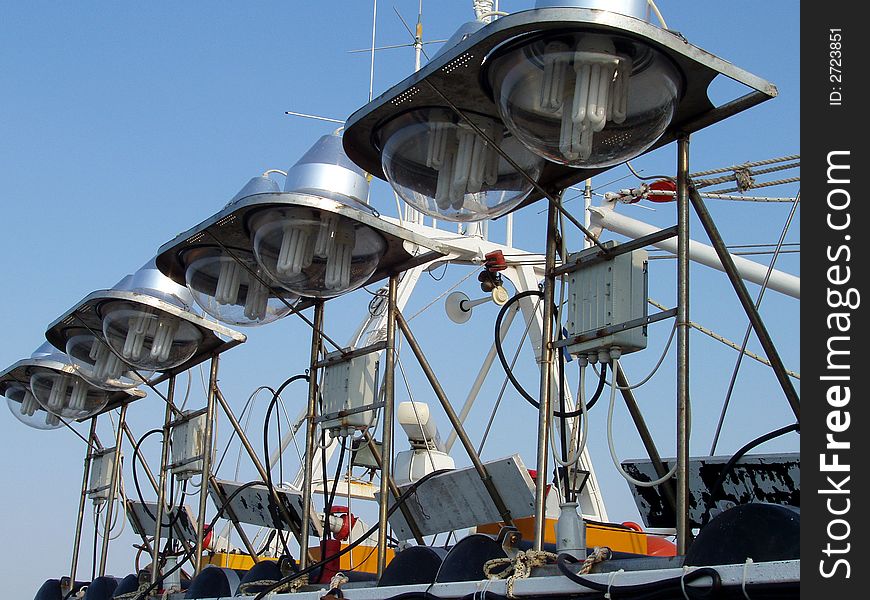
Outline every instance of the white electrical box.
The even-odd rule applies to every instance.
[[[378,354],[370,353],[326,366],[321,390],[323,416],[343,412],[350,412],[350,414],[322,421],[322,427],[327,430],[340,430],[338,435],[346,435],[351,429],[363,429],[371,425],[373,420],[373,410],[360,410],[374,403],[376,395],[376,375],[378,363]]]
[[[172,429],[171,437],[172,443],[171,448],[172,462],[169,466],[172,473],[181,481],[189,479],[202,471],[202,458],[204,454],[204,440],[206,421],[206,412],[200,412],[177,424]],[[186,418],[191,413],[185,413]]]
[[[581,338],[568,346],[568,352],[573,355],[595,354],[617,347],[625,354],[646,348],[647,342],[647,324],[623,329],[619,326],[647,317],[647,276],[648,255],[645,250],[640,249],[617,255],[611,259],[589,264],[570,274],[568,284],[568,294],[565,319],[568,339]],[[591,248],[582,252],[570,255],[568,263],[600,253],[599,248]],[[618,245],[611,241],[605,243],[605,247],[614,248]]]
[[[115,447],[100,450],[93,453],[90,466],[89,483],[87,494],[95,505],[100,505],[108,500],[110,493],[112,476],[114,468],[115,454]]]

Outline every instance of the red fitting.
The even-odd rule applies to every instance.
[[[648,199],[653,202],[660,203],[666,203],[675,201],[676,186],[675,181],[664,179],[653,182],[649,186],[649,190],[659,192],[671,192],[673,195],[664,195],[652,194],[648,195]]]
[[[505,270],[507,267],[505,258],[501,250],[497,250],[485,254],[485,261],[484,266],[487,271],[493,273]]]

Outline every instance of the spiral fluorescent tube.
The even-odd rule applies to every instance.
[[[143,348],[146,340],[150,337],[152,340],[149,357],[163,363],[168,359],[174,342],[174,337],[179,325],[178,320],[171,315],[162,314],[158,316],[147,313],[140,313],[129,318],[128,325],[128,330],[122,354],[124,358],[135,362],[141,360]]]
[[[103,381],[109,381],[119,378],[124,369],[123,361],[110,349],[108,345],[97,339],[94,339],[89,354],[89,358],[94,361],[92,369],[93,377],[98,380]]]
[[[352,254],[356,241],[356,237],[353,225],[342,221],[340,215],[323,213],[319,224],[312,227],[310,223],[292,221],[283,226],[283,235],[275,270],[283,277],[298,275],[313,263],[315,257],[326,259],[324,286],[328,289],[344,289],[350,285]]]
[[[497,182],[499,154],[466,123],[453,124],[434,122],[429,125],[426,165],[436,170],[438,174],[436,185],[435,201],[439,209],[446,210],[452,208],[458,210],[463,207],[466,194],[475,194],[481,191],[484,185],[493,185]],[[501,131],[498,127],[481,127],[498,145],[501,140]]]
[[[592,34],[581,38],[572,54],[568,44],[559,41],[549,42],[545,48],[544,65],[540,102],[542,109],[552,111],[562,110],[562,118],[559,147],[564,157],[570,161],[589,159],[592,153],[593,134],[603,130],[607,122],[623,123],[627,117],[628,81],[633,65],[631,58],[617,54],[611,40],[605,36]]]
[[[269,289],[256,277],[246,277],[245,267],[234,259],[221,261],[215,293],[215,301],[221,305],[232,305],[237,303],[242,285],[247,281],[247,291],[245,299],[244,312],[245,316],[252,320],[265,319],[269,294]],[[262,279],[266,277],[261,270],[257,268],[257,276]]]
[[[20,413],[25,416],[33,416],[39,407],[36,399],[32,393],[28,390],[26,390],[20,406]]]

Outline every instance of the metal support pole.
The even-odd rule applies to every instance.
[[[304,459],[303,463],[302,506],[303,511],[300,536],[300,568],[306,568],[309,560],[309,523],[311,514],[313,456],[316,446],[316,431],[317,427],[315,422],[317,406],[317,364],[319,360],[322,338],[321,334],[324,320],[324,300],[318,300],[314,305],[314,321],[312,330],[309,377],[309,389],[306,422],[306,438]]]
[[[161,459],[159,467],[159,481],[157,489],[157,504],[155,512],[155,531],[152,556],[151,585],[156,584],[160,575],[159,551],[162,532],[162,524],[164,509],[166,478],[166,471],[169,458],[170,440],[171,431],[170,426],[173,414],[175,385],[176,381],[175,375],[171,375],[168,381],[168,385],[163,430],[163,436],[161,454]]]
[[[90,431],[88,437],[88,449],[84,461],[82,485],[77,519],[70,572],[70,584],[73,588],[75,584],[82,529],[86,502],[87,498],[86,493],[89,482],[91,462],[95,444],[97,417],[92,417],[91,422]]]
[[[140,451],[137,455],[140,464],[143,468],[153,490],[156,495],[158,488],[158,483]],[[192,563],[192,555],[193,549],[188,540],[183,537],[183,532],[177,524],[175,526],[176,537],[182,544],[187,552],[191,553],[191,565]],[[133,448],[136,446],[136,439],[126,422],[123,427],[125,435]],[[171,413],[176,414],[174,410]]]
[[[800,399],[788,375],[784,365],[753,301],[750,296],[745,284],[738,273],[733,260],[701,196],[695,189],[690,187],[688,193],[697,215],[703,226],[722,264],[724,270],[730,280],[771,365],[796,419],[800,423]]]
[[[457,435],[502,519],[506,525],[512,525],[512,516],[503,499],[494,484],[464,428],[461,421],[455,412],[448,398],[405,319],[401,313],[397,312],[396,321],[408,344],[420,365]]]
[[[688,516],[689,504],[688,466],[689,462],[689,337],[690,328],[689,307],[689,209],[688,186],[689,152],[689,135],[682,135],[678,141],[677,187],[677,217],[678,237],[677,262],[677,380],[676,384],[677,398],[676,483],[677,487],[676,502],[676,532],[677,554],[684,555],[690,542],[690,533]]]
[[[549,202],[545,260],[545,275],[543,293],[543,312],[541,348],[540,401],[537,436],[535,520],[534,550],[543,551],[545,524],[545,498],[547,490],[549,421],[552,398],[553,354],[552,342],[555,281],[553,274],[555,264],[558,240],[558,209],[556,202],[561,202],[561,197]]]
[[[615,377],[615,383],[619,389],[658,477],[664,477],[668,471],[663,462],[637,403],[621,364],[618,361]],[[676,510],[676,499],[672,480],[668,480],[659,486],[663,496],[672,510]]]
[[[115,497],[118,491],[120,479],[121,461],[121,450],[122,436],[128,404],[123,404],[120,409],[119,420],[117,429],[115,443],[115,452],[113,460],[113,466],[110,489],[110,493],[106,505],[106,510],[99,571],[100,577],[105,575],[112,520],[112,513],[114,509]],[[126,510],[125,506],[122,510]]]
[[[212,445],[213,426],[215,417],[215,391],[217,387],[217,381],[219,361],[219,355],[215,354],[211,357],[209,383],[207,394],[206,422],[203,440],[202,475],[197,519],[196,536],[196,549],[193,557],[195,574],[199,574],[202,569],[202,557],[205,532],[205,517],[208,494],[208,483],[211,473]]]
[[[384,393],[383,425],[381,466],[380,495],[378,515],[377,566],[377,574],[380,579],[386,566],[389,479],[392,467],[395,390],[395,373],[396,321],[398,313],[397,300],[398,276],[392,275],[389,281],[388,289],[386,329],[386,347],[384,353],[384,376],[383,381]]]
[[[219,388],[215,389],[215,396],[223,412],[227,417],[239,438],[242,445],[245,449],[249,456],[262,481],[267,481],[267,473],[266,469],[256,453],[245,432]],[[300,531],[285,505],[275,492],[273,498],[283,521],[287,524],[297,541],[301,544]]]
[[[255,564],[260,562],[258,554],[256,550],[244,531],[238,518],[231,507],[227,502],[228,498],[221,488],[217,484],[216,478],[212,475],[209,479],[209,484],[214,491],[221,504],[226,507],[225,510],[229,519],[233,525],[242,542]]]

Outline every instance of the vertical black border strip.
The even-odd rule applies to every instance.
[[[868,75],[862,66],[868,57],[868,32],[859,10],[863,2],[804,2],[801,7],[801,46],[802,262],[803,294],[801,311],[802,367],[802,419],[801,428],[802,484],[801,587],[803,598],[866,598],[868,528],[867,476],[867,402],[861,374],[867,353],[864,349],[865,301],[870,303],[867,281],[868,238],[864,221],[870,222],[868,210],[860,210],[867,193],[862,192],[862,179],[868,175],[866,129],[869,95],[862,80]]]

